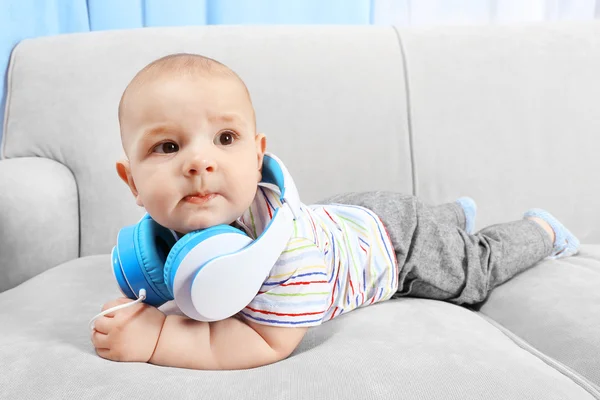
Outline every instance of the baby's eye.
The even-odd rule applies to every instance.
[[[221,145],[226,146],[233,144],[236,138],[234,132],[229,131],[225,131],[220,133],[215,137],[214,143],[217,145]]]
[[[152,151],[156,153],[168,154],[176,152],[179,150],[179,146],[175,143],[171,142],[166,142],[158,144],[154,147]]]

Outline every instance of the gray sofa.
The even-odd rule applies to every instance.
[[[6,110],[0,165],[0,398],[5,399],[172,399],[187,398],[200,399],[600,399],[600,101],[600,22],[496,27],[397,29],[390,27],[194,27],[112,31],[24,40],[14,50],[8,72]],[[238,72],[248,85],[256,107],[259,129],[268,135],[268,149],[284,159],[306,204],[342,191],[394,190],[418,195],[430,203],[446,202],[467,194],[479,203],[478,227],[518,218],[530,207],[545,207],[563,221],[584,243],[578,256],[562,260],[544,261],[497,289],[478,311],[425,299],[396,299],[357,310],[311,330],[290,358],[258,369],[238,371],[198,371],[103,360],[94,354],[87,323],[105,302],[120,295],[110,269],[109,252],[121,227],[136,222],[143,213],[115,172],[114,162],[121,156],[116,110],[120,94],[134,73],[151,60],[173,52],[196,52],[221,60]]]

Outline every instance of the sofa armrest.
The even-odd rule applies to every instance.
[[[67,167],[55,161],[44,158],[15,158],[0,160],[0,292],[7,290],[44,271],[79,256],[79,219],[77,186],[73,175]]]

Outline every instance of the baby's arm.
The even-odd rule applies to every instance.
[[[196,321],[179,315],[166,315],[155,307],[143,303],[139,303],[129,307],[106,314],[95,321],[91,339],[98,355],[109,360],[129,362],[148,362],[161,365],[197,369],[244,369],[269,364],[286,358],[299,344],[307,329],[306,327],[271,327],[232,317],[222,321],[208,323]],[[126,298],[121,298],[105,303],[101,311],[133,301]]]
[[[304,327],[276,327],[258,324],[246,320],[233,317],[224,320],[209,323],[197,321],[178,315],[169,315],[164,322],[156,348],[149,362],[158,365],[207,370],[228,370],[252,368],[276,362],[288,357],[301,341],[308,328]]]

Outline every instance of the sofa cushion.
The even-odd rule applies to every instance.
[[[481,307],[481,311],[547,355],[570,367],[600,387],[600,245],[583,245],[578,255],[562,259],[542,262],[512,279],[492,292],[487,302]]]
[[[4,367],[0,379],[1,394],[7,398],[195,398],[212,399],[233,398],[256,399],[273,398],[284,399],[301,398],[320,399],[343,398],[415,398],[440,399],[456,398],[517,399],[599,399],[571,378],[517,345],[506,335],[479,315],[464,308],[437,301],[408,298],[388,301],[351,312],[310,330],[298,349],[287,360],[257,369],[238,371],[199,371],[161,367],[149,364],[113,362],[97,357],[90,342],[89,319],[99,311],[102,304],[120,295],[110,269],[110,259],[107,254],[78,259],[53,268],[10,290],[0,293],[0,353]]]

